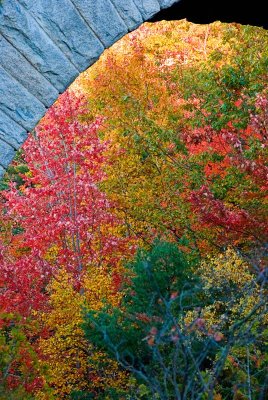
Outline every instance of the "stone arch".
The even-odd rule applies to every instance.
[[[152,18],[161,19],[161,10],[170,9],[181,3],[195,0],[0,0],[0,178],[16,153],[27,137],[27,132],[31,131],[49,108],[63,91],[71,84],[78,75],[94,63],[100,56],[105,49],[109,47],[126,34]],[[180,14],[178,19],[185,17]]]
[[[59,96],[79,74],[95,62],[105,49],[109,47],[123,36],[151,18],[161,10],[174,4],[178,0],[0,0],[0,154],[0,176],[12,160],[16,151],[20,147],[27,137],[27,132],[31,131],[49,108]]]

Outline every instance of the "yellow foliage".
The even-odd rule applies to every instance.
[[[107,177],[101,186],[117,207],[116,212],[124,222],[127,234],[134,234],[147,242],[157,234],[162,234],[164,239],[171,240],[183,234],[191,225],[190,221],[193,217],[189,203],[185,201],[184,196],[187,186],[186,182],[191,182],[187,157],[175,147],[180,139],[185,110],[184,88],[179,86],[177,82],[169,81],[170,70],[176,65],[178,76],[186,68],[204,63],[209,67],[208,59],[217,50],[219,59],[218,64],[231,62],[233,51],[231,42],[223,39],[227,29],[217,22],[210,25],[197,25],[184,21],[161,22],[157,24],[145,24],[138,30],[122,39],[101,57],[97,63],[79,77],[73,89],[82,91],[88,99],[90,107],[89,114],[92,119],[97,115],[104,115],[105,119],[102,132],[103,139],[109,141],[108,154],[109,164],[105,166]],[[231,30],[237,29],[232,25]]]
[[[45,255],[45,260],[50,263],[53,264],[57,259],[59,251],[60,250],[58,245],[52,244],[50,247],[47,251]]]
[[[206,288],[209,289],[213,287],[222,287],[223,283],[231,285],[234,284],[241,288],[248,283],[251,282],[254,276],[249,270],[249,266],[232,248],[228,248],[224,254],[220,254],[214,257],[210,257],[207,261],[203,261],[200,271],[202,275],[203,279],[206,283]]]
[[[249,266],[237,253],[234,249],[228,248],[225,253],[222,253],[215,256],[211,256],[201,263],[201,267],[199,269],[199,273],[204,284],[204,289],[210,294],[212,289],[220,294],[220,299],[213,298],[213,303],[203,308],[201,317],[204,319],[207,329],[219,326],[230,326],[237,321],[244,317],[248,316],[261,301],[262,294],[260,289],[256,284],[256,280]],[[199,316],[198,311],[194,312],[192,311],[187,313],[185,320],[186,324],[190,325]],[[268,322],[267,312],[262,318]],[[258,309],[256,313],[260,312]]]
[[[118,305],[121,297],[121,293],[113,291],[113,285],[112,278],[109,274],[107,270],[100,268],[91,268],[85,275],[83,279],[83,287],[85,292],[84,294],[86,301],[86,305],[88,309],[95,310],[100,310],[103,305],[103,300],[114,306]]]
[[[73,276],[62,269],[52,281],[49,288],[50,295],[49,310],[40,315],[40,321],[43,327],[44,334],[39,343],[41,353],[43,357],[42,362],[47,370],[47,384],[55,390],[53,392],[57,399],[67,398],[73,390],[81,390],[97,392],[106,387],[124,387],[127,383],[128,378],[126,373],[121,371],[116,362],[108,359],[105,354],[98,352],[85,340],[84,333],[81,328],[83,308],[88,307],[97,311],[102,307],[104,299],[114,305],[118,304],[120,297],[112,288],[112,279],[106,271],[95,268],[86,272],[81,281],[81,288],[79,292],[75,287]],[[47,399],[41,391],[38,395],[38,400]],[[101,364],[106,367],[100,367],[101,363],[97,360],[106,360]]]

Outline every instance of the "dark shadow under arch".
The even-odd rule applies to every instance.
[[[180,0],[180,1],[167,9],[162,10],[151,19],[152,22],[163,20],[179,20],[185,18],[192,23],[205,24],[216,21],[227,22],[233,22],[246,25],[252,25],[262,27],[268,30],[268,14],[266,10],[267,3],[263,0],[256,0],[251,2],[244,0]]]

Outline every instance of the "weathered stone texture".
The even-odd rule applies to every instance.
[[[66,88],[75,78],[79,72],[70,62],[62,52],[53,42],[48,36],[40,27],[30,14],[19,4],[17,0],[5,0],[4,4],[0,8],[0,33],[16,48],[26,57],[28,61],[36,67],[36,69],[42,73],[46,79],[62,93]]]
[[[161,9],[163,9],[167,8],[180,1],[181,0],[158,0],[161,7]]]
[[[96,61],[105,48],[109,47],[129,31],[131,31],[153,16],[163,8],[169,7],[179,0],[3,0],[0,4],[0,177],[11,161],[15,153],[27,137],[27,132],[33,129],[37,123],[57,98],[59,93],[63,92],[78,75]]]
[[[3,112],[0,109],[0,139],[2,139],[6,141],[16,149],[19,149],[20,147],[26,139],[27,137],[27,131],[21,126]]]
[[[144,20],[145,21],[149,19],[158,12],[160,11],[160,5],[158,1],[156,0],[134,0],[134,2],[138,8],[141,13]]]
[[[36,70],[32,64],[27,61],[25,57],[14,48],[5,38],[0,36],[0,47],[1,51],[0,60],[0,64],[13,78],[19,82],[26,88],[36,97],[48,108],[58,97],[59,93],[54,87],[41,73]]]
[[[18,82],[11,76],[0,66],[0,109],[11,118],[27,130],[31,130],[37,123],[46,110],[44,105],[35,97],[30,93]]]
[[[126,0],[111,0],[111,1],[114,5],[118,11],[119,14],[124,21],[127,26],[129,31],[132,31],[143,23],[143,19],[141,14],[134,2],[134,0],[124,1]]]
[[[70,0],[63,0],[59,1],[51,0],[18,0],[27,10],[40,25],[53,41],[71,61],[80,72],[84,71],[86,68],[97,60],[104,49],[103,45],[101,43],[97,38],[73,5]]]
[[[13,159],[15,155],[15,151],[13,147],[1,140],[1,136],[0,139],[0,153],[1,155],[0,166],[1,167],[0,171],[0,175],[1,174],[1,169],[9,167],[8,166],[9,164]]]
[[[110,0],[103,0],[99,1],[93,0],[72,0],[73,3],[77,8],[86,21],[90,26],[104,45],[105,47],[109,47],[124,35],[128,32],[127,27],[116,9],[113,4]]]

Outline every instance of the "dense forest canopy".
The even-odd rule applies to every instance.
[[[268,387],[267,372],[267,263],[268,167],[267,163],[268,123],[267,71],[268,61],[268,33],[261,28],[216,22],[209,25],[197,25],[183,21],[147,23],[121,40],[110,49],[61,96],[32,133],[1,183],[0,264],[0,398],[4,400],[103,399],[183,400],[194,399],[235,399],[266,400]]]

